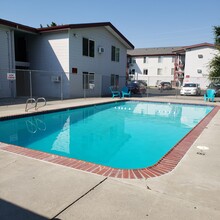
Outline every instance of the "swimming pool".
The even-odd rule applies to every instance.
[[[128,169],[138,169],[148,167],[154,165],[200,121],[214,108],[207,106],[184,105],[164,103],[134,102],[120,102],[61,111],[47,114],[43,114],[21,118],[10,120],[5,120],[0,122],[0,141],[41,151],[78,159],[115,168]]]

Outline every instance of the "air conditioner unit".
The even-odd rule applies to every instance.
[[[98,47],[98,53],[100,53],[100,54],[104,52],[104,48],[102,47]]]
[[[95,88],[95,84],[91,83],[89,85],[89,89],[94,89]]]
[[[51,80],[52,82],[56,82],[56,83],[61,81],[61,77],[59,76],[51,76]]]

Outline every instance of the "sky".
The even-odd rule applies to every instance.
[[[0,7],[0,18],[36,28],[40,28],[40,25],[46,26],[52,22],[59,24],[72,24],[102,22],[110,22],[137,48],[161,47],[178,46],[187,46],[206,42],[210,43],[214,43],[214,39],[213,26],[220,26],[220,0],[131,0],[45,0],[1,0]]]

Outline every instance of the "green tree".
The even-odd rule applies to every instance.
[[[215,41],[215,44],[218,50],[220,51],[220,26],[214,26]]]
[[[48,27],[53,27],[58,25],[54,22],[51,22],[50,26],[48,23],[47,26]],[[40,28],[44,28],[42,24],[40,24]]]
[[[215,56],[211,61],[209,65],[210,69],[209,79],[212,81],[213,81],[213,78],[218,77],[220,77],[220,26],[214,26],[214,31],[215,39],[214,37],[215,41],[215,44],[216,48],[218,51],[218,52]]]
[[[50,22],[52,23],[49,25],[46,26],[48,27],[53,27],[58,25],[54,22]]]

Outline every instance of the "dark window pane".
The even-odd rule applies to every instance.
[[[89,50],[88,45],[88,39],[84,38],[83,39],[83,56],[88,56],[88,48]]]
[[[120,49],[118,48],[116,48],[116,54],[115,61],[119,62]]]
[[[115,49],[117,49],[113,46],[112,45],[111,56],[111,60],[114,61],[115,61]]]
[[[94,51],[95,53],[95,42],[91,40],[89,42],[89,55],[90,57],[94,57],[95,56]]]

